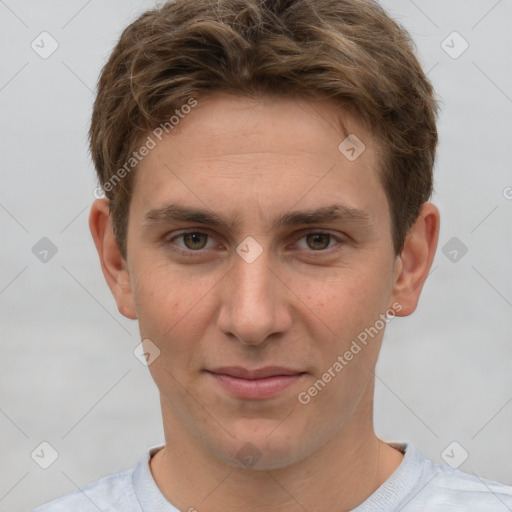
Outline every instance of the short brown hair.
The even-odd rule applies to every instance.
[[[109,200],[116,239],[122,253],[126,259],[126,237],[133,176],[126,164],[149,131],[168,122],[174,112],[189,102],[217,92],[256,97],[260,95],[291,96],[330,101],[357,114],[358,118],[369,126],[379,142],[382,153],[380,175],[389,203],[395,254],[401,253],[407,232],[418,216],[420,206],[430,198],[433,185],[432,175],[437,141],[436,117],[438,108],[433,89],[414,53],[414,45],[408,33],[373,0],[180,0],[176,0],[144,13],[124,30],[100,76],[89,135],[92,156],[100,182]]]

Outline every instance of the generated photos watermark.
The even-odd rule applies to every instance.
[[[366,328],[357,335],[357,339],[353,340],[350,346],[342,355],[338,355],[337,359],[333,363],[312,386],[298,394],[298,400],[301,404],[306,405],[325,388],[327,384],[333,380],[368,344],[369,338],[372,339],[380,333],[385,327],[403,308],[402,304],[396,302],[384,313],[380,314],[379,318],[371,326]]]
[[[113,190],[117,184],[131,172],[163,139],[165,135],[169,134],[193,108],[198,105],[198,101],[194,98],[189,98],[187,102],[178,109],[176,109],[174,114],[165,122],[156,127],[137,151],[133,151],[131,156],[127,160],[122,167],[119,168],[113,176],[102,185],[97,186],[93,191],[93,195],[97,199],[105,198],[105,192],[109,192]]]

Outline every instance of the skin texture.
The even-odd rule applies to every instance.
[[[355,134],[367,148],[352,162],[337,149],[344,138],[333,105],[306,100],[263,98],[257,100],[217,94],[201,99],[197,107],[141,161],[136,173],[128,227],[127,260],[123,260],[113,236],[107,200],[101,199],[92,204],[90,226],[107,282],[123,316],[139,320],[141,339],[150,339],[161,352],[148,368],[160,392],[166,444],[151,460],[152,474],[165,497],[180,509],[214,512],[242,510],[289,511],[345,511],[357,506],[382,484],[400,464],[403,455],[377,437],[373,428],[374,371],[385,329],[381,329],[308,404],[299,403],[298,394],[310,388],[349,348],[356,337],[395,304],[399,304],[398,317],[414,312],[436,250],[440,215],[435,205],[425,202],[399,256],[393,253],[388,202],[379,179],[376,146],[369,132],[348,114],[342,118],[349,133]],[[255,400],[237,398],[226,391],[208,371],[223,366],[240,366],[254,370],[271,364],[305,372],[294,384],[272,398]],[[336,203],[367,212],[367,221],[340,219],[308,224],[274,226],[274,220],[287,213],[329,206]],[[225,220],[228,226],[212,226],[190,221],[159,223],[145,221],[146,212],[172,204],[211,211]],[[263,251],[249,264],[235,250],[250,235]],[[244,465],[239,453],[254,454],[253,466]],[[180,230],[205,233],[191,242]],[[306,230],[332,235],[314,238]]]

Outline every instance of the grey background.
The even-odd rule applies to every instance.
[[[157,391],[146,369],[132,354],[139,341],[137,324],[120,316],[104,281],[86,221],[96,182],[87,151],[86,135],[98,72],[124,26],[153,2],[80,0],[28,1],[0,0],[0,99],[1,161],[0,218],[2,240],[0,285],[1,345],[0,368],[0,511],[19,512],[73,490],[104,475],[132,467],[148,447],[163,442]],[[390,323],[377,369],[376,430],[383,439],[414,442],[425,456],[442,463],[442,451],[455,440],[470,454],[460,470],[512,484],[512,344],[511,201],[512,123],[512,0],[387,1],[383,5],[411,32],[424,68],[428,71],[442,103],[435,198],[443,216],[439,249],[416,314]],[[45,471],[30,456],[43,440],[49,442],[59,453],[57,460]],[[60,46],[45,60],[30,47],[43,30],[49,32]],[[455,60],[440,45],[454,30],[469,43],[469,48]],[[31,250],[45,236],[57,247],[57,253],[43,264]],[[465,255],[450,246],[444,252],[457,251],[458,261],[452,262],[441,250],[454,236],[469,249]],[[462,48],[460,39],[447,38],[452,53]],[[455,457],[462,457],[461,448],[455,447]]]

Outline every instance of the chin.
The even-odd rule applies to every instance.
[[[259,428],[255,425],[241,429],[236,437],[225,439],[226,446],[216,446],[221,448],[222,454],[217,450],[217,456],[228,464],[236,467],[257,470],[270,470],[283,469],[293,465],[306,457],[310,451],[304,447],[311,447],[312,443],[302,437],[296,430],[292,432],[282,424],[272,422],[272,429],[267,422]]]

